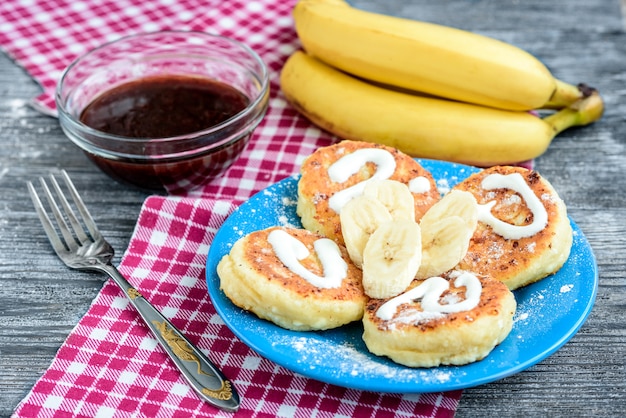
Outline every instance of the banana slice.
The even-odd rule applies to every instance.
[[[391,221],[392,217],[384,204],[378,200],[368,196],[360,195],[347,202],[343,207],[340,213],[340,222],[342,234],[346,248],[351,259],[356,266],[360,268],[362,267],[364,249],[370,237],[379,226],[380,224]]]
[[[385,179],[383,180],[371,180],[366,183],[363,193],[363,195],[375,198],[383,203],[389,211],[393,219],[415,220],[415,203],[413,195],[406,184],[395,180]]]
[[[468,250],[470,241],[478,222],[478,206],[475,198],[471,193],[457,190],[452,190],[426,212],[420,222],[422,238],[422,261],[416,278],[426,278],[439,275],[455,267],[465,256]]]
[[[420,220],[420,225],[432,223],[440,219],[451,216],[458,216],[465,220],[468,228],[474,231],[478,222],[478,204],[473,194],[467,191],[455,190],[451,190],[439,201],[428,210]]]
[[[474,231],[467,227],[466,221],[460,217],[456,216],[450,216],[445,218],[437,220],[433,223],[421,224],[422,238],[422,262],[416,276],[418,278],[423,279],[439,275],[448,271],[456,266],[463,258],[468,251],[470,239]]]
[[[372,298],[390,298],[403,292],[409,285],[415,277],[420,265],[422,257],[422,248],[420,228],[414,220],[404,220],[400,219],[383,223],[375,231],[368,240],[363,253],[363,285],[365,293]]]

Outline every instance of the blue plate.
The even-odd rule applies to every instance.
[[[588,242],[573,220],[574,239],[571,255],[566,263],[556,274],[514,292],[518,305],[512,330],[508,337],[483,360],[465,366],[447,366],[428,369],[403,367],[385,358],[371,355],[362,341],[362,325],[358,322],[337,329],[320,332],[297,332],[283,329],[233,305],[220,290],[216,267],[223,255],[227,254],[236,240],[253,231],[277,225],[301,227],[296,208],[298,178],[294,175],[258,193],[232,213],[217,233],[208,253],[206,276],[209,294],[218,313],[235,335],[260,355],[286,368],[305,376],[342,387],[388,393],[414,393],[435,392],[461,389],[488,383],[522,371],[551,355],[567,342],[580,328],[591,311],[597,292],[598,274],[596,261]],[[417,160],[435,176],[440,191],[444,191],[478,170],[472,167],[430,160]]]

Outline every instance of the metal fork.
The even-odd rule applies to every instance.
[[[122,289],[154,335],[186,379],[201,398],[218,408],[231,412],[237,411],[240,403],[238,394],[232,384],[216,366],[126,280],[111,262],[114,252],[113,248],[102,236],[67,173],[62,170],[62,176],[74,204],[79,213],[82,222],[73,210],[54,176],[50,175],[50,181],[57,196],[56,200],[44,178],[39,179],[57,226],[55,227],[36,191],[32,182],[28,182],[28,189],[38,215],[55,252],[68,267],[75,269],[96,271],[106,273]]]

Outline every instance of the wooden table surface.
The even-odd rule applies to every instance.
[[[606,112],[602,120],[592,126],[568,131],[557,137],[545,154],[536,160],[536,169],[550,180],[568,205],[569,212],[589,240],[597,259],[600,275],[598,295],[593,311],[581,330],[555,354],[523,372],[496,382],[465,390],[458,409],[457,417],[551,416],[626,416],[626,121],[626,36],[620,0],[575,0],[547,2],[543,0],[477,0],[415,1],[353,0],[356,7],[447,24],[493,36],[524,48],[544,61],[557,77],[572,83],[585,82],[599,89],[606,101]],[[40,90],[28,75],[5,55],[0,54],[0,417],[8,416],[48,366],[67,335],[86,311],[102,285],[98,275],[79,274],[66,268],[53,254],[34,213],[25,186],[26,181],[62,168],[69,170],[105,235],[118,250],[117,262],[127,244],[146,193],[115,183],[97,170],[64,136],[55,119],[40,114],[27,104]]]

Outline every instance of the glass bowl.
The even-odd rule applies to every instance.
[[[60,126],[71,141],[83,150],[90,160],[104,172],[116,180],[143,188],[171,193],[184,192],[205,184],[224,173],[236,160],[245,148],[253,131],[264,117],[269,102],[269,79],[267,67],[260,57],[246,45],[227,37],[194,31],[164,31],[129,36],[103,45],[78,58],[65,70],[58,84],[55,97]],[[193,91],[193,84],[201,90],[208,86],[215,90],[233,90],[243,98],[241,106],[230,113],[214,118],[219,110],[207,108],[231,99],[220,98],[202,99]],[[167,89],[154,94],[159,100],[149,107],[143,94],[154,88],[154,82]],[[175,90],[182,84],[192,85],[191,90]],[[86,118],[90,112],[101,118]],[[149,129],[141,133],[141,125]],[[114,92],[120,93],[114,101]]]

